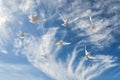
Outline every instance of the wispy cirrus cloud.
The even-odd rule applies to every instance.
[[[72,56],[68,57],[63,63],[61,59],[57,59],[56,57],[58,57],[60,48],[55,48],[55,36],[57,29],[54,29],[54,28],[50,30],[43,35],[39,38],[36,39],[34,36],[26,38],[23,42],[23,45],[24,47],[21,53],[25,55],[30,62],[36,67],[54,79],[61,80],[82,80],[91,80],[100,75],[101,73],[110,68],[113,67],[117,66],[118,64],[115,63],[116,59],[116,58],[113,57],[108,55],[109,56],[101,55],[97,55],[94,57],[98,58],[95,60],[91,60],[89,63],[89,60],[86,60],[85,57],[80,57],[79,62],[78,60],[78,65],[75,66],[74,64],[76,60],[76,55],[77,57],[78,52],[76,48],[75,48],[72,53],[71,51],[71,55]],[[43,55],[46,55],[46,57],[41,56]],[[52,30],[52,34],[51,32]]]
[[[0,62],[0,75],[1,75],[0,79],[3,80],[9,80],[7,79],[12,80],[21,80],[22,79],[29,80],[27,79],[32,80],[34,79],[39,80],[39,79],[44,80],[48,78],[45,78],[45,76],[39,73],[37,73],[41,75],[38,76],[34,74],[34,73],[38,72],[33,68],[33,66],[25,64],[18,64],[8,63]]]
[[[109,25],[114,25],[116,20],[118,20],[117,16],[114,16],[114,19],[110,20],[107,19],[100,16],[103,12],[106,5],[110,5],[107,1],[103,6],[102,1],[100,1],[99,5],[92,6],[90,2],[86,2],[78,0],[70,2],[64,1],[57,0],[52,2],[53,1],[46,0],[48,1],[38,0],[35,1],[31,0],[32,1],[26,0],[20,1],[21,4],[19,6],[19,1],[17,2],[13,0],[14,1],[10,1],[5,5],[1,5],[6,2],[1,0],[0,5],[4,6],[5,8],[6,9],[2,10],[0,14],[3,15],[0,21],[1,24],[5,23],[6,21],[15,23],[15,19],[16,21],[18,20],[18,16],[14,16],[14,13],[18,13],[22,10],[21,14],[24,14],[28,16],[30,14],[36,14],[44,18],[48,21],[50,21],[49,25],[46,26],[52,25],[52,21],[54,21],[54,15],[58,15],[59,11],[61,13],[67,18],[72,20],[76,17],[77,17],[81,18],[77,21],[73,22],[75,29],[81,29],[83,33],[77,33],[80,34],[86,37],[85,40],[81,40],[80,42],[83,41],[87,44],[91,43],[97,45],[99,48],[99,46],[103,46],[106,44],[107,46],[114,42],[114,38],[112,34],[111,34],[113,26],[108,28]],[[96,55],[99,64],[95,61],[90,62],[90,66],[89,63],[87,66],[84,64],[88,62],[85,59],[80,57],[80,59],[78,63],[79,64],[75,66],[73,65],[75,62],[78,50],[74,49],[72,53],[71,51],[71,56],[65,60],[68,60],[63,62],[62,63],[62,59],[58,59],[59,50],[62,48],[56,48],[55,44],[54,46],[55,41],[55,37],[57,30],[56,28],[52,28],[50,31],[50,29],[41,36],[40,37],[36,37],[33,35],[29,36],[22,40],[18,38],[13,41],[15,41],[15,45],[14,47],[16,52],[20,52],[21,54],[25,55],[29,62],[30,62],[36,67],[53,78],[59,80],[81,80],[79,79],[86,80],[84,79],[89,80],[93,79],[98,76],[103,72],[108,69],[117,65],[118,64],[114,63],[116,59],[114,57],[110,56],[100,55]],[[9,27],[4,28],[2,26],[0,32],[4,33],[4,36],[0,34],[1,39],[0,44],[4,46],[7,41],[8,43],[11,38],[13,40],[10,35],[13,34],[13,29],[12,27],[8,28]],[[89,20],[89,15],[93,15],[93,20],[95,23],[97,27],[95,32],[90,32],[90,28],[91,24]],[[97,6],[97,10],[98,9],[102,8],[103,10],[95,11],[91,9]],[[38,8],[41,10],[37,9],[39,3],[44,4]],[[43,24],[41,25],[40,23],[39,27],[43,26]],[[106,42],[111,41],[110,44]],[[45,57],[41,55],[43,55],[48,55]],[[14,11],[9,11],[9,9]],[[80,37],[81,37],[81,35],[77,35]],[[118,23],[115,24],[118,26]],[[115,9],[117,8],[113,8],[113,10]],[[10,8],[7,7],[10,6]],[[108,12],[111,13],[111,11]],[[7,13],[6,14],[2,14],[5,13]],[[70,27],[72,27],[71,24]],[[8,13],[5,12],[10,12]],[[58,19],[59,21],[59,16]],[[21,23],[24,24],[26,23]],[[76,67],[75,69],[73,68]]]
[[[70,20],[75,18],[76,17],[80,18],[75,22],[74,21],[74,25],[71,26],[73,31],[77,29],[77,30],[80,29],[80,31],[78,35],[76,35],[80,37],[84,36],[88,37],[85,42],[88,43],[90,43],[96,45],[98,47],[103,49],[106,45],[106,47],[111,45],[111,44],[115,42],[116,38],[114,37],[112,32],[116,32],[119,26],[119,22],[120,22],[119,18],[120,16],[116,13],[120,13],[118,12],[119,10],[119,1],[115,0],[116,1],[110,0],[112,1],[107,1],[103,2],[102,0],[99,1],[99,4],[97,1],[93,2],[89,1],[83,1],[78,0],[74,1],[71,1],[70,4],[67,5],[70,7],[64,7],[63,12],[62,10],[63,16],[64,16],[69,19],[70,19]],[[92,31],[91,30],[92,25],[89,19],[89,16],[92,16],[93,24],[94,22],[96,26],[96,30]],[[105,43],[109,41],[110,41],[109,43]],[[115,13],[114,11],[115,9]],[[109,5],[111,6],[108,6]],[[107,16],[104,16],[105,15]]]
[[[10,21],[11,15],[10,17],[9,13],[6,13],[7,9],[6,8],[3,4],[3,2],[4,1],[0,0],[0,34],[1,32],[0,37],[0,52],[2,52],[3,53],[5,49],[6,46],[4,45],[7,45],[10,37],[9,34],[10,36],[11,29],[5,25],[8,23],[6,22]],[[12,20],[12,19],[11,18],[11,20]]]
[[[1,32],[0,37],[0,53],[7,53],[8,46],[11,44],[12,44],[13,41],[16,35],[16,34],[19,30],[20,29],[24,27],[22,27],[23,25],[23,21],[21,21],[25,19],[21,19],[21,15],[23,16],[24,14],[28,14],[26,13],[21,12],[20,3],[24,4],[21,2],[23,1],[17,0],[18,1],[14,0],[10,1],[4,0],[5,1],[1,0],[0,1],[0,34]]]
[[[28,1],[30,0],[22,0],[20,3],[19,7],[18,7],[23,13],[28,14],[37,14],[37,11],[36,13],[35,9],[37,6],[36,1],[32,0]]]

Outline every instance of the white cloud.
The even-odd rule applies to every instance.
[[[0,48],[0,53],[7,54],[9,52],[7,50]]]
[[[102,48],[106,47],[104,45],[103,41],[104,42],[111,41],[105,45],[107,46],[110,46],[115,40],[115,39],[111,32],[115,31],[116,33],[116,29],[114,29],[119,27],[120,26],[116,26],[114,25],[119,25],[119,21],[118,14],[114,15],[112,15],[111,14],[115,13],[114,10],[117,11],[119,11],[119,3],[115,3],[117,2],[112,0],[110,1],[105,1],[104,4],[102,0],[98,1],[100,2],[93,3],[94,5],[90,4],[92,3],[88,1],[88,2],[81,1],[79,0],[75,0],[77,1],[72,1],[70,5],[68,6],[70,7],[64,7],[62,12],[63,16],[64,16],[69,19],[72,19],[76,17],[79,17],[78,21],[74,22],[75,24],[75,26],[71,26],[74,28],[72,30],[80,29],[81,30],[78,35],[81,36],[87,36],[91,39],[87,39],[86,42],[88,42],[92,44],[99,45],[96,47],[103,46],[105,47],[101,47]],[[96,30],[92,32],[91,32],[90,28],[91,30],[91,24],[89,20],[89,17],[91,14],[93,21],[94,22],[96,26]],[[110,15],[112,16],[109,17],[111,18],[101,17],[103,16],[102,14]],[[107,11],[103,11],[106,9],[107,9]],[[94,10],[94,8],[96,9],[98,10]],[[109,5],[111,6],[106,6]],[[66,5],[68,5],[67,3]],[[109,26],[111,27],[108,27]],[[95,41],[97,42],[94,42]]]
[[[15,12],[19,11],[18,7],[15,7],[18,5],[19,1],[14,0],[10,1],[4,0],[0,0],[0,34],[1,32],[0,37],[0,48],[1,50],[0,51],[4,53],[7,53],[7,47],[10,43],[11,44],[14,34],[15,35],[13,31],[14,31],[15,27],[17,30],[18,27],[19,29],[18,25],[17,28],[16,27],[16,26],[12,26],[12,24],[14,24],[15,19],[16,21],[16,16],[14,15],[14,11]]]
[[[45,73],[54,79],[61,80],[81,80],[79,79],[85,80],[89,80],[93,79],[98,76],[103,72],[108,69],[112,67],[117,66],[117,64],[113,62],[117,61],[115,60],[117,59],[111,56],[100,55],[96,55],[97,59],[97,60],[93,61],[95,60],[91,61],[86,67],[87,60],[84,58],[80,58],[80,60],[77,66],[74,66],[75,60],[78,52],[75,48],[71,54],[71,56],[66,59],[63,63],[61,59],[56,59],[57,55],[58,57],[59,52],[58,52],[60,48],[55,48],[55,36],[57,29],[54,29],[54,28],[50,30],[43,35],[39,38],[36,38],[33,36],[26,38],[23,42],[24,49],[22,50],[22,54],[24,54],[32,64],[43,72]],[[48,56],[46,57],[42,57],[43,54],[45,54]],[[75,69],[73,68],[76,67]]]
[[[103,72],[108,69],[117,65],[118,64],[113,63],[116,59],[110,56],[100,55],[96,55],[97,59],[98,57],[97,61],[92,61],[87,67],[85,64],[87,61],[83,58],[81,58],[78,65],[77,65],[75,70],[73,69],[75,66],[73,64],[76,58],[77,52],[76,50],[73,51],[68,59],[65,60],[68,60],[64,62],[63,63],[61,59],[57,60],[59,59],[55,60],[58,55],[59,49],[54,45],[55,41],[55,39],[56,29],[54,30],[50,30],[40,37],[37,37],[31,36],[23,40],[22,46],[23,44],[23,50],[22,48],[21,53],[25,55],[32,64],[39,69],[51,77],[58,80],[81,80],[79,79],[85,80],[89,80],[93,79],[98,76]],[[110,24],[111,20],[106,19],[102,19],[98,17],[94,17],[102,13],[102,11],[97,11],[99,12],[94,11],[94,13],[91,9],[87,9],[90,7],[90,3],[89,2],[85,3],[83,2],[79,2],[79,0],[73,1],[72,5],[71,6],[73,7],[64,7],[62,6],[66,5],[64,1],[58,2],[58,3],[55,1],[52,2],[47,0],[48,1],[44,1],[40,0],[42,1],[37,1],[38,3],[42,3],[44,8],[42,9],[41,10],[40,15],[44,17],[51,17],[48,19],[52,19],[54,10],[58,9],[58,12],[56,10],[56,14],[58,13],[60,8],[64,9],[63,10],[62,13],[66,18],[73,19],[74,17],[78,17],[81,18],[81,21],[79,18],[79,20],[75,22],[75,27],[79,28],[78,27],[84,31],[84,33],[79,33],[83,36],[87,36],[89,37],[85,39],[85,42],[93,43],[94,44],[98,44],[102,46],[105,45],[104,43],[106,43],[106,45],[107,45],[111,44],[106,42],[113,40],[114,40],[113,36],[110,34],[112,30],[111,28],[107,28],[108,25]],[[25,1],[27,2],[20,4],[25,6],[19,7],[24,11],[32,11],[33,7],[31,6],[35,3],[33,2]],[[95,23],[97,27],[96,26],[96,31],[91,33],[89,29],[91,24],[89,20],[89,15],[93,15],[93,20]],[[43,55],[46,54],[47,56],[46,58],[41,56],[42,55]],[[43,15],[44,13],[44,9],[48,14]],[[100,5],[96,5],[98,9],[99,7],[100,9]],[[56,5],[60,4],[60,6],[59,7]],[[19,42],[17,42],[17,43],[19,47]],[[44,6],[45,4],[49,4],[45,6]],[[81,17],[84,17],[82,21],[82,19]],[[85,8],[82,6],[86,6]],[[29,9],[32,8],[31,10]],[[33,11],[34,13],[34,10]],[[79,22],[80,21],[82,22]]]
[[[20,4],[19,9],[21,10],[25,13],[33,14],[37,14],[35,10],[35,9],[37,5],[36,5],[34,0],[22,0]]]
[[[32,65],[18,64],[6,63],[0,62],[0,75],[1,75],[0,79],[3,80],[22,80],[20,79],[29,80],[37,80],[42,79],[40,80],[45,80],[45,76],[41,74],[41,75],[38,76],[34,75],[35,71],[34,67],[30,66]]]
[[[84,9],[84,10],[80,8],[81,9],[79,9],[76,8],[81,6],[78,3],[79,0],[77,2],[77,0],[73,2],[72,4],[76,3],[77,4],[72,6],[73,9],[77,9],[77,10],[79,13],[79,14],[74,12],[75,10],[71,10],[70,16],[71,15],[73,17],[78,16],[81,18],[79,21],[75,22],[75,25],[77,25],[73,27],[73,30],[75,30],[75,28],[78,29],[78,28],[81,29],[81,32],[77,35],[82,36],[88,36],[88,39],[87,37],[86,42],[88,42],[99,46],[103,46],[100,48],[103,48],[111,45],[115,40],[115,39],[111,32],[114,31],[116,32],[117,29],[115,28],[118,28],[119,23],[119,19],[118,16],[120,16],[116,14],[115,16],[111,16],[110,18],[105,18],[101,17],[101,14],[105,12],[102,11],[105,9],[101,9],[102,8],[105,7],[105,6],[109,8],[106,9],[113,11],[111,12],[108,12],[108,16],[109,14],[110,13],[114,13],[113,10],[115,9],[118,10],[119,8],[117,3],[116,7],[114,4],[111,3],[115,1],[106,1],[105,4],[104,3],[103,5],[101,0],[98,4],[97,2],[94,6],[92,6],[93,8],[98,8],[98,9],[100,8],[100,9],[101,10],[96,11],[92,11],[91,8],[90,4],[86,6],[90,8],[88,9]],[[91,24],[89,20],[89,16],[92,15],[93,23],[95,23],[96,27],[96,30],[93,32],[90,31]],[[81,13],[85,14],[87,18],[83,18],[83,20],[81,17],[85,17],[82,15],[81,14]],[[112,4],[113,8],[111,10],[111,6],[106,6],[106,5],[108,4]],[[81,5],[82,8],[85,5]],[[67,15],[69,18],[69,13]],[[108,29],[108,26],[112,26],[110,27]],[[108,43],[106,42],[111,41]],[[119,33],[118,31],[117,33]],[[118,26],[115,26],[116,25]]]
[[[117,65],[111,62],[115,62],[115,60],[114,58],[110,56],[101,55],[95,56],[98,57],[98,61],[99,63],[92,61],[95,63],[89,63],[92,64],[87,66],[83,64],[87,61],[83,58],[80,59],[79,64],[76,66],[75,73],[73,68],[75,67],[73,64],[76,58],[77,51],[74,48],[74,50],[71,54],[71,55],[67,62],[62,62],[62,60],[56,60],[60,48],[56,48],[55,44],[54,46],[55,40],[55,36],[57,29],[55,28],[56,29],[49,30],[43,35],[39,37],[30,36],[24,39],[23,41],[19,39],[15,39],[15,46],[14,44],[15,50],[16,52],[20,52],[27,57],[28,60],[36,67],[42,71],[47,74],[51,77],[58,80],[78,80],[82,78],[82,80],[90,80],[98,76],[104,71],[112,67],[116,66]],[[83,2],[79,0],[73,1],[73,4],[72,2],[71,7],[65,7],[66,5],[66,1],[62,1],[58,0],[54,1],[53,2],[48,0],[44,1],[40,0],[36,0],[36,2],[33,0],[26,0],[20,1],[20,6],[19,4],[19,0],[18,2],[14,0],[12,1],[7,2],[7,0],[3,2],[4,1],[0,0],[0,7],[5,7],[1,9],[0,15],[2,15],[1,19],[0,20],[0,25],[5,25],[6,22],[13,22],[16,20],[17,22],[17,16],[14,16],[14,13],[19,13],[20,10],[22,10],[24,14],[35,14],[39,15],[43,17],[47,17],[47,19],[52,19],[55,15],[52,13],[57,14],[60,12],[67,18],[72,19],[76,17],[77,17],[81,18],[77,21],[75,23],[75,28],[79,28],[83,30],[84,32],[78,34],[82,34],[82,36],[88,36],[88,38],[84,41],[87,42],[95,44],[98,44],[102,46],[105,45],[104,43],[106,43],[106,45],[108,45],[113,42],[108,43],[106,42],[113,40],[114,42],[114,39],[112,35],[110,34],[112,30],[111,28],[109,29],[106,27],[113,21],[106,19],[100,19],[99,17],[95,17],[102,13],[102,11],[99,11],[97,12],[87,8],[91,7],[89,2]],[[3,45],[7,44],[11,38],[12,33],[13,35],[12,28],[8,28],[8,24],[7,26],[1,27],[0,28],[0,32],[4,34],[0,35],[0,43],[2,46],[3,48]],[[86,17],[90,15],[93,15],[93,19],[96,24],[96,31],[91,33],[89,30],[90,29],[90,25],[89,18]],[[44,4],[40,10],[42,12],[38,13],[35,10],[39,3]],[[101,3],[100,5],[96,5],[95,7],[100,8]],[[47,56],[46,58],[41,56],[42,55],[43,55],[46,54]],[[3,3],[8,3],[4,6]],[[11,7],[10,8],[6,7],[6,6],[6,5]],[[81,17],[84,17],[82,21]],[[62,9],[63,9],[63,11],[59,11]],[[118,17],[115,17],[115,21],[116,19]],[[48,14],[43,14],[46,13]],[[19,73],[18,76],[20,75]],[[91,74],[92,72],[92,76]]]
[[[20,11],[19,7],[18,7],[20,2],[22,1],[18,0],[17,1],[15,0],[10,1],[4,0],[0,0],[0,34],[1,32],[0,37],[0,51],[4,53],[7,53],[7,48],[9,45],[10,43],[11,45],[14,39],[14,35],[15,36],[17,35],[15,34],[18,30],[19,29],[20,29],[18,24],[16,24],[20,22],[19,18],[20,19],[18,15],[21,14]]]

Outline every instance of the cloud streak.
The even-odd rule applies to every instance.
[[[100,75],[101,73],[110,68],[113,67],[117,66],[117,64],[113,62],[117,61],[115,60],[117,59],[113,57],[108,55],[109,56],[102,55],[98,55],[94,56],[98,59],[95,60],[91,60],[91,61],[85,59],[85,57],[81,58],[81,56],[79,62],[78,60],[78,65],[75,66],[74,64],[76,60],[76,57],[78,53],[78,50],[75,48],[71,54],[71,56],[66,59],[67,61],[62,62],[62,60],[61,59],[57,59],[59,52],[60,49],[56,48],[55,47],[55,36],[57,29],[53,28],[54,29],[49,30],[46,33],[36,40],[36,38],[32,36],[33,37],[27,38],[25,39],[23,43],[24,48],[22,53],[25,55],[32,64],[43,72],[47,74],[49,76],[56,80],[87,80],[91,80]],[[46,57],[42,57],[43,54],[45,54],[48,56]],[[51,32],[52,30],[52,34],[50,34]],[[58,51],[57,53],[55,52]]]
[[[70,7],[64,7],[63,11],[62,12],[66,18],[67,17],[68,19],[72,19],[76,17],[77,17],[81,18],[75,22],[74,21],[74,25],[72,25],[72,29],[73,31],[77,29],[77,30],[80,29],[80,31],[78,35],[76,35],[80,37],[84,36],[89,37],[85,40],[86,44],[89,43],[90,43],[97,46],[98,47],[103,49],[106,46],[107,47],[111,45],[111,44],[115,42],[116,38],[115,39],[112,32],[117,30],[119,26],[118,27],[120,21],[118,17],[120,16],[117,14],[119,10],[119,1],[117,4],[117,0],[113,1],[114,0],[108,1],[104,1],[100,0],[99,3],[95,1],[96,2],[87,1],[83,2],[85,1],[75,0],[77,1],[70,2],[70,4],[65,4],[69,6]],[[93,31],[90,30],[92,26],[90,20],[89,21],[89,16],[92,16],[93,22],[94,24],[95,22],[96,29]],[[109,43],[105,43],[109,41],[110,41]],[[104,16],[102,15],[106,15],[106,17]],[[115,10],[116,12],[113,11]],[[82,43],[81,40],[80,42]],[[116,24],[117,26],[115,26]],[[108,6],[109,5],[111,6]],[[95,9],[97,10],[94,10]],[[105,11],[106,10],[108,11]]]
[[[77,30],[81,30],[77,34],[76,36],[80,37],[80,38],[84,36],[86,38],[82,38],[85,40],[79,40],[78,44],[79,43],[92,44],[97,45],[97,47],[99,47],[103,48],[106,46],[108,46],[116,40],[112,34],[112,31],[114,31],[118,28],[114,28],[114,26],[119,26],[118,15],[110,17],[108,20],[107,18],[100,15],[104,13],[104,8],[111,4],[111,3],[115,1],[111,0],[110,2],[106,1],[103,5],[103,1],[101,0],[99,2],[92,6],[91,2],[87,1],[88,2],[81,1],[83,0],[78,0],[70,2],[66,1],[58,0],[53,1],[53,2],[49,0],[44,1],[42,0],[29,0],[15,1],[15,0],[7,2],[5,6],[6,1],[4,1],[0,0],[0,7],[4,7],[5,8],[0,8],[0,18],[0,32],[2,33],[0,36],[0,51],[2,51],[6,53],[4,48],[10,42],[14,39],[14,50],[16,53],[20,53],[23,55],[25,55],[29,62],[40,70],[45,73],[49,76],[56,80],[91,80],[103,73],[106,70],[117,65],[115,62],[116,60],[117,59],[109,55],[108,56],[104,55],[96,55],[97,59],[98,60],[87,60],[83,57],[77,56],[79,52],[76,46],[70,54],[65,60],[60,59],[62,58],[57,58],[59,57],[59,53],[62,49],[64,47],[61,47],[57,48],[55,44],[56,40],[56,35],[58,28],[54,27],[53,29],[54,24],[52,23],[57,23],[57,21],[60,21],[60,16],[59,18],[58,13],[62,13],[65,17],[71,20],[76,17],[80,18],[75,22],[71,23],[68,27],[73,31],[77,29]],[[26,27],[26,23],[25,24],[23,19],[28,20],[28,14],[32,15],[36,14],[41,17],[46,19],[46,22],[43,23],[48,23],[47,25],[38,23],[37,27],[38,26],[43,27],[45,31],[43,31],[42,35],[38,36],[37,37],[31,34],[24,39],[15,38],[15,34],[18,30],[17,31],[15,27],[8,27],[8,25],[4,25],[11,23],[11,25],[15,25],[16,26],[18,24],[14,24],[18,21],[23,20],[22,22]],[[96,31],[92,32],[90,31],[91,25],[89,18],[90,14],[91,15],[96,26]],[[112,10],[116,10],[119,9],[115,7],[111,8],[111,5],[108,9],[107,15],[113,13]],[[22,19],[18,18],[22,15],[23,17],[23,15],[27,17]],[[76,62],[77,57],[80,57],[79,61],[77,61]],[[98,9],[98,11],[94,11],[93,8]],[[53,27],[47,29],[44,27],[50,27],[48,26]],[[66,34],[62,33],[62,35],[66,36]],[[77,62],[79,64],[75,65],[73,65]],[[27,21],[25,21],[28,25],[29,23]],[[62,52],[66,55],[67,53]],[[61,27],[60,25],[57,27]],[[26,29],[24,28],[22,27],[22,29]],[[16,30],[14,33],[14,29]],[[117,7],[119,6],[118,4]],[[13,11],[8,11],[11,10]],[[14,14],[17,13],[19,14]]]
[[[27,80],[28,80],[29,77],[29,80],[34,80],[32,79],[40,80],[38,79],[44,80],[48,78],[44,78],[46,77],[44,75],[40,75],[38,76],[34,74],[36,71],[31,65],[21,64],[16,64],[10,63],[0,62],[0,75],[1,75],[0,79],[3,80],[9,80],[7,79],[12,80],[21,80],[21,78]]]

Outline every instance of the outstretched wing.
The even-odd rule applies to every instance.
[[[93,22],[91,16],[89,17],[90,19],[91,24],[93,24]]]
[[[64,45],[68,45],[72,43],[66,42],[64,42]]]
[[[87,58],[92,59],[97,59],[93,56],[90,56]]]
[[[79,19],[78,18],[77,16],[76,18],[68,22],[70,23],[74,22]]]
[[[37,18],[37,21],[42,22],[46,20],[43,18]]]
[[[60,18],[64,21],[65,21],[64,17],[60,14],[59,13]]]
[[[86,45],[85,47],[85,55],[91,54],[86,50]]]

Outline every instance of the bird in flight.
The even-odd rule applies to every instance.
[[[88,59],[97,59],[95,57],[90,54],[91,53],[86,50],[86,45],[85,47],[85,57]]]
[[[19,37],[22,39],[24,39],[26,36],[26,34],[24,33],[20,33]]]
[[[92,25],[92,26],[90,30],[92,32],[96,30],[95,22],[94,24],[90,15],[89,19],[90,17],[90,21]]]
[[[16,35],[20,38],[23,39],[29,36],[30,34],[25,32],[19,31],[20,32]]]
[[[64,40],[61,40],[59,41],[55,44],[59,47],[63,45],[67,45],[71,44],[71,43],[63,41]]]
[[[74,22],[79,19],[78,18],[77,16],[75,19],[74,19],[70,21],[69,19],[65,19],[60,13],[59,15],[62,20],[63,20],[63,24],[60,24],[65,27],[70,23]]]
[[[38,15],[29,15],[29,19],[31,23],[40,22],[42,22],[46,20],[44,18],[40,18],[36,16]]]

